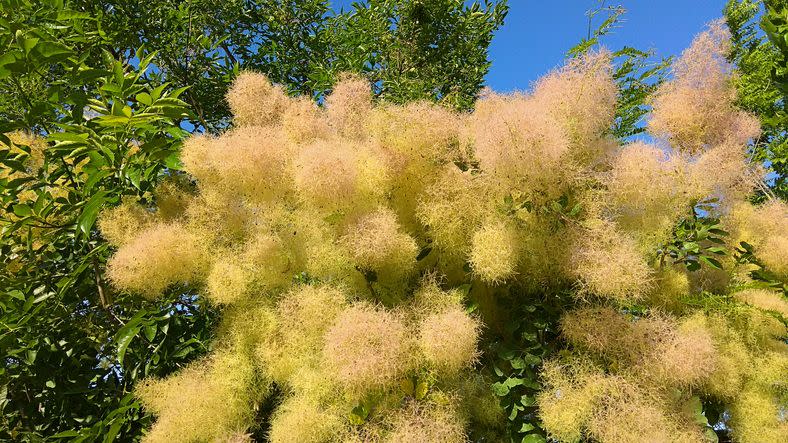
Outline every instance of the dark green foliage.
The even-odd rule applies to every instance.
[[[514,293],[508,299],[510,305],[506,310],[509,314],[508,319],[488,350],[489,358],[493,361],[487,366],[493,368],[495,382],[492,386],[494,392],[499,398],[508,419],[507,429],[512,442],[538,443],[546,441],[545,431],[541,428],[537,414],[536,396],[543,388],[538,376],[542,361],[552,356],[560,347],[558,321],[565,307],[561,305],[569,300],[568,294],[532,294],[527,298],[532,301],[527,304],[522,304],[522,294]],[[512,288],[512,292],[518,292],[519,288]]]
[[[54,129],[54,121],[69,114],[74,118],[79,118],[87,101],[86,88],[94,89],[102,72],[91,69],[102,55],[98,48],[105,40],[96,20],[86,14],[64,8],[61,1],[54,0],[35,2],[27,0],[1,0],[2,16],[0,20],[0,43],[4,51],[0,55],[0,133],[19,128],[34,132],[49,132]]]
[[[657,252],[662,267],[668,258],[670,264],[682,264],[690,271],[698,271],[702,265],[709,266],[716,269],[722,269],[722,265],[716,257],[727,255],[724,238],[729,234],[721,228],[719,219],[707,216],[710,212],[714,212],[718,199],[708,199],[693,206],[690,216],[684,218],[674,227],[670,241],[662,246]]]
[[[332,53],[332,63],[316,71],[316,90],[329,88],[337,72],[347,71],[362,72],[370,79],[378,96],[397,103],[421,99],[438,100],[454,108],[464,110],[470,109],[482,85],[490,64],[487,58],[487,50],[495,30],[501,26],[508,10],[507,3],[484,0],[484,7],[475,2],[468,7],[462,0],[370,0],[355,4],[355,10],[347,14],[339,14],[331,23],[328,34]]]
[[[28,97],[22,88],[15,97],[35,105],[22,108],[21,120],[3,120],[4,130],[21,129],[47,136],[50,142],[40,167],[24,167],[30,148],[12,149],[11,141],[4,136],[0,160],[14,174],[0,180],[2,192],[2,266],[0,270],[0,345],[5,357],[0,372],[2,423],[0,438],[20,441],[58,434],[63,437],[112,440],[116,435],[136,435],[146,421],[129,392],[136,381],[147,375],[164,375],[205,351],[214,317],[191,298],[174,294],[166,303],[142,304],[134,297],[115,293],[104,280],[103,267],[110,251],[93,226],[101,205],[117,203],[122,195],[147,198],[160,175],[175,173],[179,143],[186,134],[176,123],[188,114],[177,90],[149,85],[143,77],[148,61],[143,58],[135,69],[106,55],[91,66],[78,46],[97,35],[89,29],[93,21],[65,9],[55,2],[45,15],[76,34],[57,34],[51,26],[17,32],[21,22],[9,22],[2,35],[16,61],[3,67],[6,88],[22,78],[50,82],[43,94]],[[48,56],[48,48],[58,48],[57,56]]]
[[[157,51],[154,63],[157,68],[149,80],[156,85],[165,82],[190,87],[182,96],[195,112],[193,124],[211,132],[217,132],[228,124],[230,113],[224,97],[229,84],[241,68],[264,72],[274,82],[286,85],[292,93],[309,94],[314,93],[310,76],[316,64],[324,63],[327,47],[325,23],[329,9],[326,0],[289,1],[269,0],[166,0],[153,2],[142,0],[76,0],[73,6],[99,19],[107,35],[108,46],[115,56],[132,61],[136,47]]]
[[[230,115],[224,96],[230,82],[240,70],[248,69],[265,73],[272,81],[286,86],[291,93],[314,96],[319,99],[330,91],[339,73],[347,71],[364,73],[375,87],[376,96],[397,102],[421,99],[440,100],[458,109],[469,109],[481,88],[488,69],[487,50],[493,33],[502,23],[507,11],[506,3],[486,1],[483,8],[477,3],[467,6],[460,0],[423,1],[417,0],[374,0],[355,4],[353,9],[334,15],[327,0],[292,1],[262,0],[127,1],[123,0],[79,0],[74,5],[100,19],[114,56],[132,60],[135,48],[144,47],[158,51],[153,63],[159,68],[149,80],[157,84],[164,81],[191,87],[182,96],[195,112],[193,124],[215,133],[227,125]]]

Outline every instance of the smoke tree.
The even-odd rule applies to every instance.
[[[340,71],[358,71],[375,83],[375,94],[391,100],[432,99],[457,107],[472,105],[488,67],[487,50],[493,31],[501,25],[507,9],[505,2],[485,2],[398,0],[358,2],[342,11],[332,11],[327,0],[276,1],[272,0],[161,0],[2,0],[0,75],[0,344],[4,357],[0,373],[0,440],[35,441],[50,437],[92,441],[133,441],[151,420],[130,392],[140,378],[165,375],[207,351],[217,311],[188,292],[170,292],[150,301],[111,287],[105,277],[105,263],[112,250],[93,224],[100,207],[117,205],[121,198],[163,202],[168,184],[153,192],[157,183],[178,171],[177,153],[187,132],[220,132],[228,128],[230,113],[223,96],[239,70],[252,69],[264,72],[290,92],[322,97]],[[361,47],[357,42],[371,39],[381,44]]]
[[[205,301],[223,308],[213,353],[168,378],[150,379],[135,391],[146,408],[158,416],[146,441],[244,441],[270,418],[266,436],[272,442],[390,441],[405,442],[505,441],[506,417],[491,388],[493,372],[483,352],[489,339],[505,329],[512,312],[504,306],[571,294],[560,320],[560,351],[540,367],[544,388],[535,400],[546,436],[561,442],[702,441],[716,438],[711,425],[740,442],[784,441],[788,436],[785,414],[788,353],[785,342],[788,304],[779,289],[788,277],[788,206],[776,200],[755,207],[746,199],[763,172],[747,158],[747,145],[759,132],[758,120],[734,107],[727,30],[714,22],[673,65],[673,78],[655,91],[648,128],[653,138],[621,143],[612,135],[617,94],[608,52],[588,52],[538,80],[530,93],[488,94],[476,102],[473,113],[459,113],[424,101],[401,105],[372,101],[368,81],[345,75],[320,108],[307,98],[292,98],[261,74],[242,72],[227,95],[235,126],[220,136],[194,136],[185,142],[181,160],[193,181],[171,179],[159,191],[154,207],[129,201],[100,215],[99,229],[119,249],[108,264],[108,276],[117,287],[154,299],[166,289],[196,290]],[[727,422],[717,424],[711,410],[726,411]]]

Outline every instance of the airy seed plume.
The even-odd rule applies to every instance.
[[[458,113],[425,101],[401,105],[373,101],[367,79],[345,74],[320,106],[307,97],[294,98],[259,73],[241,72],[226,97],[234,116],[232,128],[217,136],[192,136],[182,147],[185,174],[175,174],[145,203],[129,200],[101,214],[99,227],[117,249],[107,271],[116,288],[152,298],[191,293],[223,310],[214,352],[166,379],[147,381],[137,392],[146,408],[158,417],[146,441],[242,441],[256,430],[255,411],[275,391],[268,438],[274,442],[464,442],[481,425],[487,441],[505,441],[506,414],[491,393],[481,351],[486,334],[507,330],[504,302],[525,303],[560,292],[576,294],[559,325],[565,349],[541,367],[544,388],[536,398],[539,416],[549,437],[560,442],[703,441],[704,429],[694,411],[699,398],[716,400],[730,411],[734,438],[739,442],[788,441],[785,416],[786,302],[784,295],[758,286],[748,274],[754,266],[777,278],[788,278],[788,210],[784,203],[751,204],[746,198],[760,172],[747,158],[747,144],[757,133],[757,121],[734,107],[725,29],[716,22],[675,62],[673,79],[658,87],[647,129],[656,140],[622,143],[611,138],[617,94],[609,52],[599,50],[574,58],[536,83],[532,92],[484,95],[471,113]],[[688,260],[664,253],[682,219],[714,217],[727,234],[724,247],[749,246],[750,263],[720,257],[724,269],[689,270]],[[693,206],[702,201],[715,201],[699,216]]]

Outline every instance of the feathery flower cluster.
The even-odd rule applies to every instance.
[[[714,399],[730,410],[730,433],[737,442],[781,441],[787,439],[785,380],[788,350],[783,339],[788,333],[783,315],[788,304],[782,294],[762,289],[731,290],[752,283],[734,261],[726,260],[726,269],[689,273],[681,267],[666,267],[655,259],[656,249],[670,237],[671,229],[693,203],[713,196],[720,200],[713,212],[731,232],[730,245],[748,242],[767,270],[783,276],[788,214],[780,201],[754,207],[743,198],[757,169],[746,163],[746,142],[757,134],[757,122],[732,106],[734,91],[729,81],[730,68],[725,61],[728,32],[717,22],[699,36],[675,64],[675,77],[656,93],[649,129],[663,144],[651,146],[638,141],[622,149],[601,181],[609,193],[593,195],[594,209],[608,221],[585,224],[589,232],[573,255],[575,270],[588,293],[609,299],[606,307],[585,306],[563,315],[561,335],[569,342],[569,353],[546,363],[542,374],[547,387],[539,397],[540,415],[548,432],[556,441],[575,442],[588,438],[602,442],[657,441],[702,442],[711,428],[698,425],[717,418],[700,416],[701,398]],[[733,295],[713,309],[700,310],[681,301],[687,297],[705,297],[696,293],[708,288]],[[635,315],[616,308],[636,298],[652,308],[647,315]],[[723,284],[710,284],[714,278]]]
[[[572,357],[549,362],[542,373],[548,387],[539,397],[541,416],[548,431],[557,441],[576,442],[586,435],[603,442],[654,441],[705,441],[697,421],[699,412],[692,406],[699,394],[715,397],[739,412],[730,423],[739,442],[781,441],[787,429],[779,413],[780,402],[784,401],[783,380],[788,358],[784,344],[777,338],[787,334],[784,325],[767,321],[764,313],[746,309],[739,314],[749,320],[739,325],[721,315],[692,314],[679,318],[656,314],[641,318],[617,312],[610,308],[584,308],[566,315],[562,323],[562,333],[572,345]],[[771,365],[753,366],[763,351],[768,351]],[[762,405],[759,410],[747,411],[746,406],[755,396]],[[756,334],[760,343],[744,344],[746,334]],[[759,427],[758,432],[738,431],[736,427]],[[759,439],[759,435],[771,435],[775,440]],[[648,423],[636,424],[647,416]],[[769,381],[760,384],[762,377]]]
[[[147,441],[169,441],[186,425],[195,440],[228,439],[255,430],[249,414],[275,383],[282,397],[270,420],[272,442],[462,442],[470,436],[469,423],[484,427],[488,439],[500,441],[504,417],[476,368],[483,326],[502,330],[495,314],[501,288],[577,288],[579,308],[564,315],[562,333],[570,347],[566,355],[544,365],[546,388],[538,400],[546,432],[559,441],[702,441],[703,428],[689,411],[699,392],[729,405],[737,441],[780,441],[786,422],[778,413],[785,382],[779,376],[788,355],[784,342],[785,326],[772,314],[786,311],[779,294],[740,291],[723,310],[694,312],[681,301],[706,286],[682,264],[657,256],[656,248],[670,238],[674,225],[701,199],[718,197],[714,211],[737,239],[750,242],[762,263],[777,275],[786,275],[786,206],[774,203],[756,209],[743,198],[757,170],[746,162],[746,142],[756,134],[753,118],[733,108],[724,30],[715,24],[688,49],[676,66],[676,78],[659,89],[648,129],[660,140],[621,145],[610,137],[617,94],[608,53],[600,50],[574,59],[536,83],[531,93],[483,96],[472,114],[459,114],[426,102],[397,105],[373,102],[366,80],[345,75],[321,108],[305,98],[291,98],[260,74],[241,73],[227,97],[235,116],[234,127],[218,137],[196,136],[185,143],[181,158],[196,187],[171,182],[156,192],[158,207],[142,208],[128,202],[101,215],[100,228],[119,249],[109,263],[109,276],[119,288],[151,297],[188,286],[224,310],[216,356],[139,390],[142,400],[159,418]],[[467,313],[459,286],[468,283],[481,318]],[[720,281],[746,285],[733,263]],[[637,303],[652,308],[639,317],[621,310]],[[216,362],[236,355],[235,366]]]
[[[257,397],[265,397],[268,387],[256,383],[253,367],[246,355],[233,348],[226,348],[205,360],[197,361],[169,378],[158,380],[149,380],[137,387],[136,393],[146,409],[160,417],[145,438],[149,441],[220,441],[245,430],[251,425],[254,415],[253,405]]]
[[[728,222],[737,242],[745,242],[753,246],[759,259],[763,261],[770,271],[774,272],[783,277],[788,277],[788,204],[782,201],[774,200],[757,208],[742,202],[733,207]]]

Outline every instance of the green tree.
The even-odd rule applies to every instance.
[[[463,0],[371,0],[354,4],[355,10],[335,16],[330,23],[328,37],[331,54],[331,63],[318,68],[314,76],[317,90],[328,90],[339,71],[363,72],[373,84],[373,92],[381,98],[398,103],[421,99],[439,100],[454,108],[469,110],[483,85],[490,63],[487,58],[487,50],[495,30],[501,26],[508,10],[506,2],[484,1],[483,5],[474,1],[469,7]]]
[[[785,41],[788,36],[788,4],[781,0],[729,0],[724,9],[725,18],[732,35],[731,61],[735,64],[739,76],[735,78],[738,94],[738,105],[758,116],[761,122],[762,135],[752,147],[753,158],[763,163],[770,174],[768,188],[761,189],[760,196],[772,193],[782,198],[788,198],[788,136],[785,131],[788,124],[788,113],[786,107],[786,97],[788,93],[788,46]]]
[[[4,110],[2,145],[0,150],[2,202],[2,266],[0,270],[0,346],[5,357],[0,372],[2,422],[0,438],[23,440],[56,434],[91,439],[119,434],[134,435],[144,425],[128,392],[131,385],[145,374],[167,373],[205,348],[212,317],[181,294],[159,304],[143,303],[112,290],[102,275],[109,248],[92,227],[99,209],[127,195],[149,198],[154,182],[177,166],[178,143],[187,133],[176,124],[187,116],[186,104],[177,97],[184,91],[149,84],[143,77],[150,60],[142,58],[134,68],[99,50],[103,38],[94,19],[55,2],[44,5],[7,1],[3,10],[15,12],[6,16],[1,35],[5,50],[0,76],[3,87],[14,91]],[[127,331],[144,329],[146,340],[133,343],[121,341]],[[172,315],[177,310],[186,315]]]
[[[156,51],[154,62],[157,68],[148,80],[156,84],[167,82],[181,86],[189,86],[182,96],[194,111],[195,119],[192,123],[211,132],[218,132],[228,124],[229,112],[224,97],[228,86],[239,70],[248,69],[263,72],[276,81],[287,86],[294,93],[313,94],[310,75],[316,65],[324,62],[327,47],[326,30],[329,7],[327,0],[288,1],[270,0],[168,0],[152,2],[141,0],[77,0],[73,6],[99,19],[106,34],[109,50],[117,57],[130,61],[135,58],[135,47]]]

